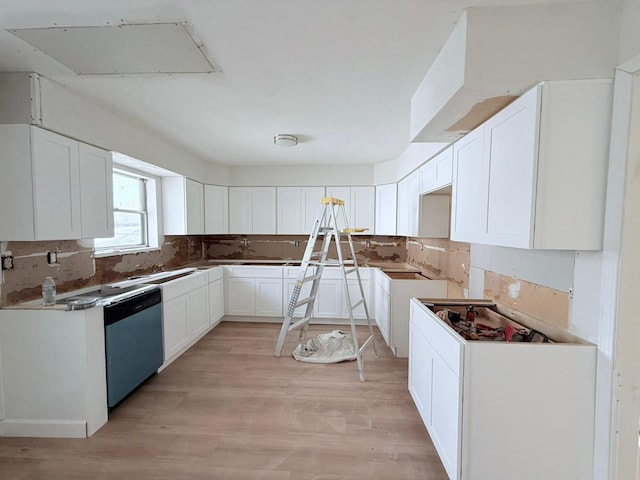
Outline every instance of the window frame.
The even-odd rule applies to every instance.
[[[114,163],[112,169],[112,175],[118,174],[125,175],[139,179],[143,181],[143,200],[146,205],[146,210],[140,210],[120,209],[115,207],[115,199],[113,208],[114,218],[116,212],[140,214],[143,220],[142,227],[142,236],[146,244],[96,247],[94,238],[94,257],[98,258],[108,256],[142,252],[159,250],[160,241],[159,216],[160,200],[158,186],[160,178],[148,174],[119,164]],[[115,224],[114,226],[114,237],[115,235]]]

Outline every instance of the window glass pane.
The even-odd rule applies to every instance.
[[[145,215],[137,213],[114,212],[114,228],[115,234],[113,238],[95,239],[95,248],[120,247],[130,247],[146,245],[145,222]]]
[[[128,210],[145,210],[144,180],[131,176],[114,172],[113,177],[114,208]]]

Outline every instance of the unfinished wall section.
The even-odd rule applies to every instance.
[[[29,242],[15,241],[2,243],[2,251],[13,256],[14,269],[3,271],[0,298],[0,306],[7,306],[36,299],[41,297],[41,286],[46,276],[50,276],[55,280],[58,293],[64,293],[92,286],[123,280],[130,276],[155,272],[178,267],[202,259],[202,238],[198,236],[167,236],[159,250],[132,254],[95,258],[91,241],[74,240]],[[55,253],[57,261],[50,265],[47,260],[49,251]]]
[[[204,259],[259,260],[287,260],[298,261],[303,258],[309,235],[211,235],[204,237]],[[357,261],[364,265],[367,261],[376,262],[406,262],[406,250],[405,237],[388,236],[352,235]],[[346,257],[348,253],[348,244],[345,236],[341,241],[343,255]],[[332,242],[329,254],[329,258],[337,258],[337,253],[335,249],[335,242]],[[317,245],[320,249],[320,238]]]

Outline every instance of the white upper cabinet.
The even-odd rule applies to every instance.
[[[229,234],[228,187],[224,186],[210,185],[204,185],[204,210],[205,234]]]
[[[113,174],[112,153],[83,143],[79,143],[79,157],[81,204],[81,222],[82,238],[107,238],[114,236],[113,195]]]
[[[408,236],[409,234],[409,210],[410,200],[409,177],[404,177],[397,185],[397,235]]]
[[[306,234],[310,233],[314,221],[320,210],[321,205],[320,200],[324,197],[325,187],[277,187],[277,234]]]
[[[276,234],[276,187],[229,187],[229,233],[234,234]]]
[[[486,217],[486,199],[487,195],[486,164],[484,157],[484,127],[480,126],[454,144],[453,155],[453,174],[451,220],[451,240],[473,243],[480,243],[481,237],[480,233]]]
[[[182,177],[163,177],[162,182],[163,218],[164,234],[171,235],[183,235],[204,234],[204,187],[201,183]]]
[[[544,82],[525,94],[454,145],[454,170],[451,238],[455,240],[523,248],[583,250],[598,250],[602,247],[603,224],[612,95],[612,82],[608,80]]]
[[[391,184],[381,185],[375,187],[376,198],[375,201],[375,235],[396,235],[397,205],[397,184]]]
[[[414,171],[409,177],[409,203],[407,212],[408,216],[407,231],[407,235],[416,237],[420,235],[420,180],[419,171]]]
[[[428,193],[442,188],[451,185],[452,181],[453,157],[453,146],[450,146],[421,166],[419,170],[420,180],[420,194]]]
[[[372,235],[375,230],[375,187],[371,186],[355,186],[351,187],[337,186],[326,187],[326,192],[327,196],[337,198],[345,201],[345,211],[350,228],[365,228],[369,230],[361,233]],[[337,221],[339,230],[345,228],[343,217],[338,216]]]
[[[349,224],[351,228],[364,228],[368,229],[363,234],[373,235],[375,232],[375,187],[371,186],[358,186],[351,187],[349,211],[350,213]]]
[[[110,153],[87,146],[77,141],[37,127],[25,125],[2,125],[0,129],[0,199],[3,204],[12,206],[0,210],[0,229],[2,240],[54,240],[88,238],[92,235],[99,236],[111,236],[113,232],[112,192],[111,188]],[[83,200],[87,204],[82,208]],[[84,216],[86,224],[82,224]]]

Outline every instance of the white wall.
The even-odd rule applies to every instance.
[[[620,33],[619,65],[635,57],[640,54],[640,1],[636,0],[622,0],[622,9]]]
[[[72,92],[47,78],[41,77],[40,81],[41,87],[42,125],[46,128],[91,144],[110,150],[114,150],[205,183],[220,183],[224,184],[228,182],[228,167],[212,164],[194,156],[152,132]]]
[[[373,185],[373,165],[323,165],[321,166],[255,166],[229,167],[229,186],[295,186],[360,185]]]

